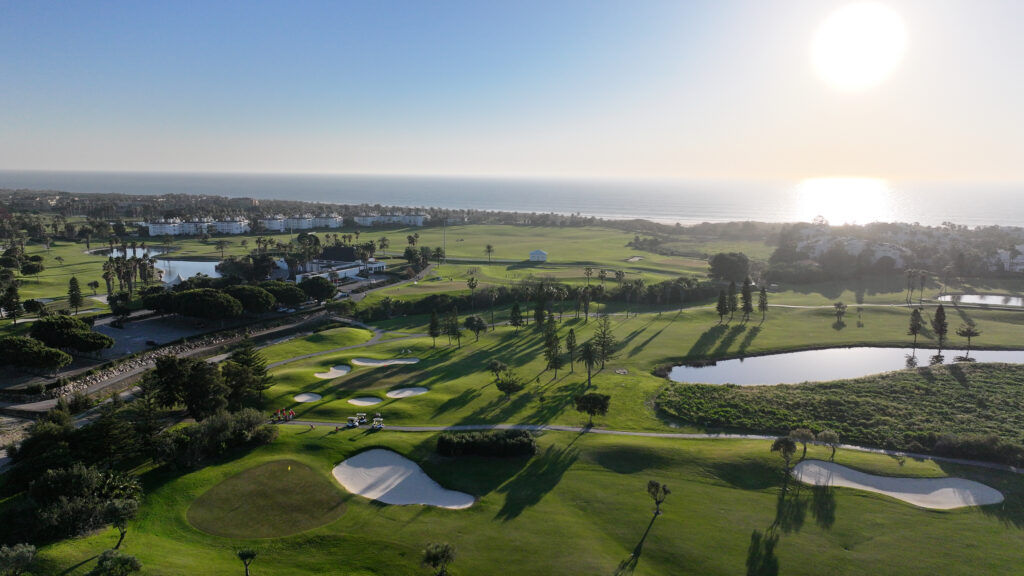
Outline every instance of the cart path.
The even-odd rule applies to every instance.
[[[494,424],[466,424],[445,426],[407,426],[387,425],[386,430],[402,432],[478,431],[497,430],[523,430],[535,432],[569,432],[581,434],[590,433],[623,436],[689,440],[774,440],[778,436],[749,434],[707,433],[682,433],[630,431],[560,425]],[[1024,468],[995,463],[875,448],[841,444],[838,448],[902,458],[929,460],[1024,474]],[[344,427],[345,423],[303,420],[291,420],[280,424],[287,425],[333,427]]]

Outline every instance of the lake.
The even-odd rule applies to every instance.
[[[212,277],[220,277],[221,275],[216,269],[218,262],[210,261],[196,261],[158,258],[155,267],[163,271],[163,280],[168,283],[179,275],[183,278],[188,278],[198,274],[202,274]],[[145,250],[139,249],[133,252],[130,247],[127,252],[129,257],[135,255],[141,258],[145,252],[151,256],[158,256],[167,252],[165,249],[147,246]],[[111,251],[107,250],[95,252],[96,255],[118,257],[124,255],[120,248]]]
[[[946,302],[995,306],[1024,306],[1024,298],[1015,296],[1005,295],[979,294],[962,294],[960,295],[944,295],[939,297],[938,300]]]
[[[912,352],[909,348],[858,347],[854,348],[835,348],[759,356],[719,361],[713,366],[674,366],[669,375],[669,379],[678,382],[749,385],[792,384],[854,378],[906,368],[906,356]],[[1024,351],[971,350],[970,357],[980,362],[1024,363]],[[927,366],[931,356],[935,354],[935,349],[918,348],[916,355],[918,366]],[[965,354],[965,350],[943,350],[944,363],[948,364]]]

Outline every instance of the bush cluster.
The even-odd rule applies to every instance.
[[[439,438],[437,444],[437,452],[443,456],[480,456],[503,457],[528,456],[535,454],[537,450],[536,440],[531,432],[523,430],[498,430],[485,432],[445,432]]]
[[[208,458],[219,455],[232,448],[240,446],[265,444],[271,442],[277,435],[277,428],[267,423],[265,416],[256,409],[246,408],[234,413],[220,412],[209,417],[198,423],[170,430],[161,434],[157,441],[156,459],[180,467],[194,467]]]

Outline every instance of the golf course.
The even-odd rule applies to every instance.
[[[364,323],[330,313],[321,326],[260,343],[258,353],[269,368],[270,386],[260,393],[258,409],[275,416],[277,436],[270,444],[229,448],[194,468],[139,461],[134,469],[145,493],[120,550],[141,560],[146,574],[242,573],[237,551],[256,551],[251,574],[426,574],[421,553],[429,543],[446,542],[458,550],[450,574],[518,572],[542,574],[949,574],[1012,573],[1020,566],[1024,523],[1024,477],[1007,470],[938,459],[863,451],[811,442],[790,461],[771,450],[773,438],[799,428],[837,431],[841,444],[941,452],[947,437],[1021,439],[1024,369],[1018,364],[965,363],[926,366],[940,344],[929,328],[910,336],[905,285],[899,276],[772,288],[763,311],[722,315],[708,299],[678,305],[609,300],[592,303],[587,317],[572,301],[550,302],[545,321],[538,325],[527,302],[528,324],[517,326],[511,305],[476,297],[457,317],[479,316],[485,323],[478,332],[432,333],[430,314],[380,316],[382,306],[444,295],[465,298],[475,291],[539,282],[613,288],[623,281],[659,282],[679,276],[705,277],[708,265],[696,251],[746,250],[765,259],[771,247],[752,242],[694,243],[692,259],[625,248],[631,236],[612,229],[559,230],[504,226],[465,226],[446,230],[450,261],[434,263],[425,279],[371,290],[350,311],[377,310],[378,319]],[[849,380],[774,386],[724,386],[667,380],[670,366],[801,351],[865,346],[898,348],[921,359],[920,367],[905,369],[902,363]],[[491,426],[533,429],[537,447],[532,456],[442,456],[437,443],[444,428],[479,430]],[[86,574],[120,534],[111,528],[41,546],[33,569],[38,573]],[[948,315],[977,329],[973,348],[1017,350],[1024,312],[997,306],[949,306]],[[597,338],[603,324],[615,338],[614,353],[601,362],[583,363],[579,345]],[[544,353],[552,335],[578,343],[555,369]],[[931,318],[942,285],[933,277],[913,303]],[[559,247],[545,263],[506,262],[539,245]],[[606,411],[579,412],[575,400],[586,393],[607,396]],[[980,291],[1013,294],[1018,286],[1003,280],[974,279]],[[175,256],[212,256],[198,240],[179,241]],[[510,392],[499,389],[495,361],[506,367],[519,385]],[[647,487],[652,481],[670,488],[657,505]],[[949,335],[942,344],[959,355],[966,342]],[[420,242],[440,242],[439,229],[421,229]],[[367,424],[349,428],[349,417],[367,412]],[[836,316],[835,300],[849,302],[844,319]],[[948,546],[948,542],[969,537],[973,546]],[[368,421],[380,415],[384,429],[372,429]],[[489,263],[483,245],[496,246]]]

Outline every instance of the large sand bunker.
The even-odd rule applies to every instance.
[[[408,358],[383,359],[359,358],[352,359],[352,364],[359,366],[381,366],[400,365],[415,364],[421,361],[417,358],[412,357]]]
[[[321,400],[322,396],[320,394],[312,393],[301,393],[294,396],[294,399],[296,402],[303,403],[315,402]]]
[[[469,508],[474,502],[474,497],[469,494],[445,489],[432,479],[414,462],[395,452],[384,449],[371,449],[346,460],[337,465],[332,471],[333,475],[342,486],[350,492],[387,504],[403,505],[418,504],[454,509]]]
[[[358,406],[368,406],[377,404],[382,402],[381,398],[373,397],[357,397],[348,400],[348,403]]]
[[[806,460],[796,465],[792,472],[797,479],[808,484],[846,487],[884,494],[923,508],[946,509],[993,504],[1003,502],[1003,495],[998,491],[986,485],[970,480],[959,478],[906,478],[878,476],[858,471],[830,462],[814,460]]]
[[[428,392],[429,390],[423,387],[408,387],[406,388],[399,388],[387,392],[386,395],[389,398],[397,399],[410,397],[420,395]]]
[[[351,367],[347,365],[339,365],[333,367],[326,372],[316,373],[314,375],[315,377],[323,379],[331,379],[346,375],[351,371]]]

